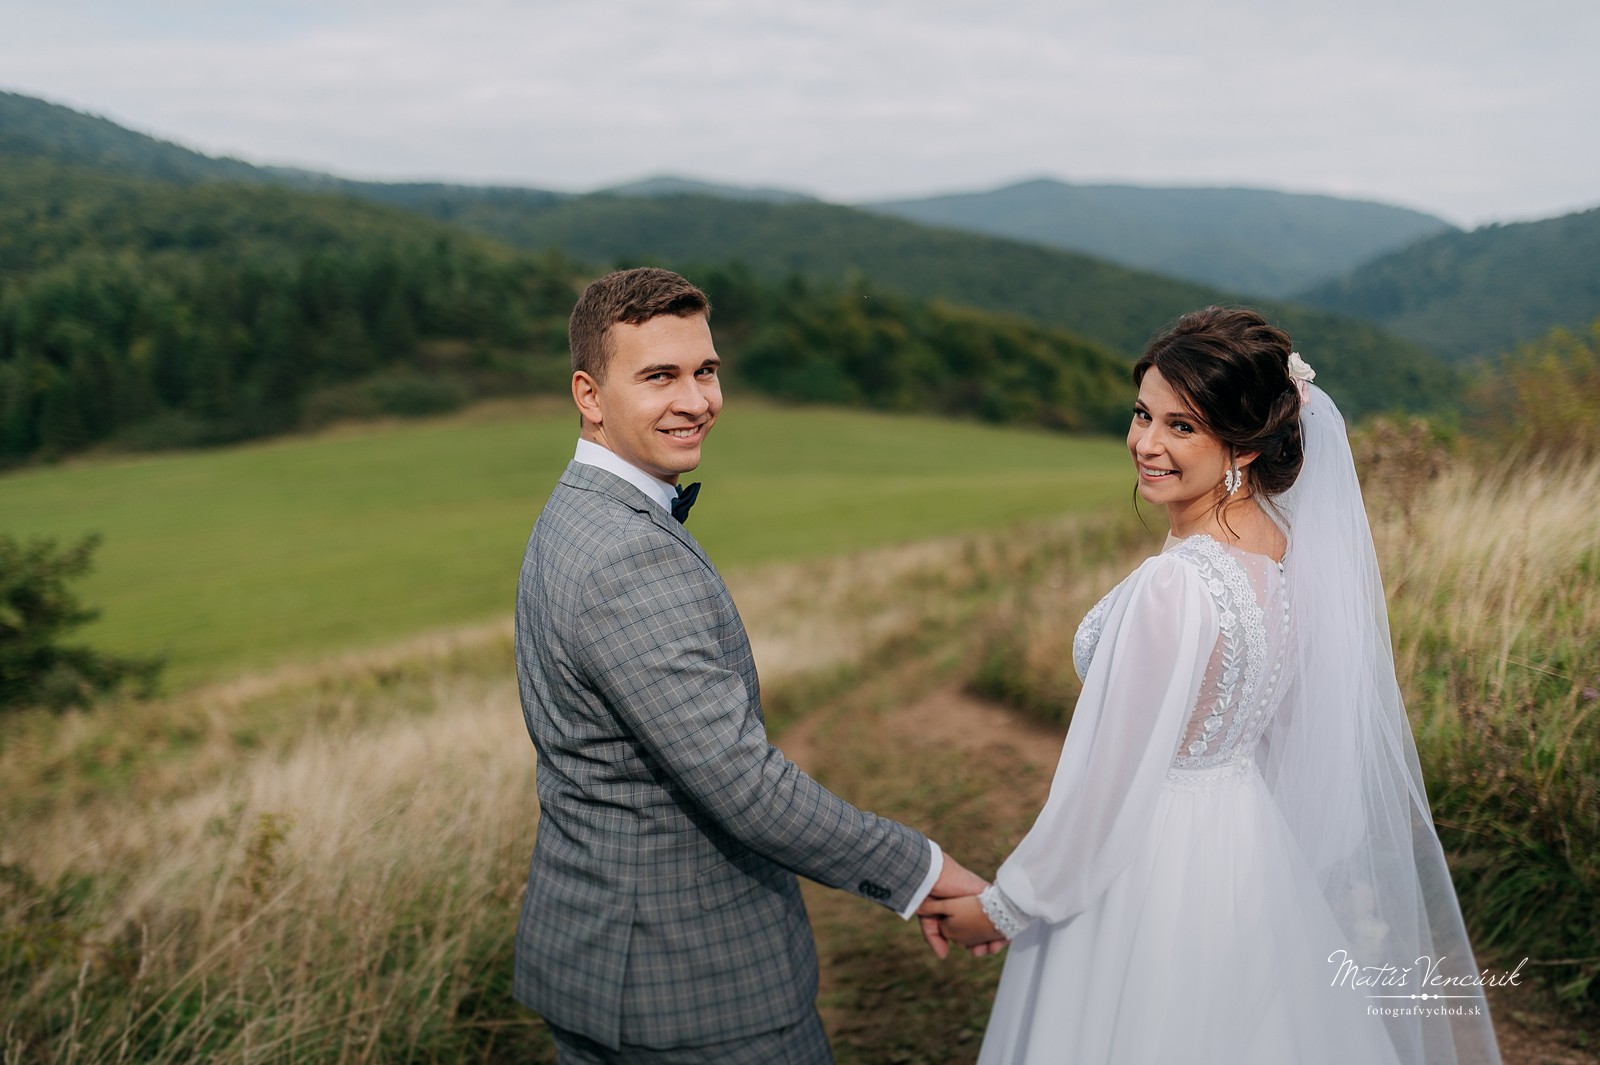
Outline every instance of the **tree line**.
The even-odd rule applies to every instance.
[[[479,396],[564,390],[566,381],[565,319],[582,284],[599,272],[556,253],[518,252],[409,214],[359,201],[250,186],[169,186],[41,164],[0,173],[0,177],[0,465],[53,458],[95,447],[139,449],[212,445],[301,429],[344,417],[437,413]],[[860,279],[834,284],[762,277],[736,264],[686,269],[712,296],[720,341],[731,356],[730,383],[785,400],[940,413],[1068,429],[1106,429],[1126,376],[1126,362],[1069,334],[1005,316],[889,294]]]
[[[572,294],[566,274],[534,261],[503,261],[439,240],[303,252],[205,256],[86,252],[32,275],[0,281],[0,459],[11,462],[63,455],[108,441],[132,447],[191,446],[226,442],[300,428],[322,399],[324,414],[423,413],[450,407],[474,393],[528,388],[535,382],[539,354],[553,346]],[[340,396],[337,385],[365,381],[366,394]]]

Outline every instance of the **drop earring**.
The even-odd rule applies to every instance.
[[[1233,496],[1239,489],[1242,485],[1243,478],[1242,472],[1230,463],[1230,467],[1225,474],[1224,486],[1229,496]]]

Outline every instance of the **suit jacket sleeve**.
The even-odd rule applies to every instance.
[[[576,657],[587,675],[581,679],[595,689],[687,798],[742,844],[798,874],[903,912],[930,868],[931,850],[925,837],[904,825],[857,809],[825,789],[768,743],[755,692],[748,690],[743,673],[729,666],[731,645],[748,650],[746,638],[722,582],[711,568],[664,533],[626,538],[603,552],[584,591]]]

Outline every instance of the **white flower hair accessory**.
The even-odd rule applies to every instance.
[[[1288,374],[1300,398],[1302,407],[1309,402],[1310,396],[1309,386],[1316,376],[1316,372],[1301,356],[1298,352],[1291,352],[1288,359]]]

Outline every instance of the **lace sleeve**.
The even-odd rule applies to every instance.
[[[984,912],[996,929],[1008,940],[1015,939],[1033,920],[1016,908],[997,885],[992,884],[979,895],[980,904]]]

